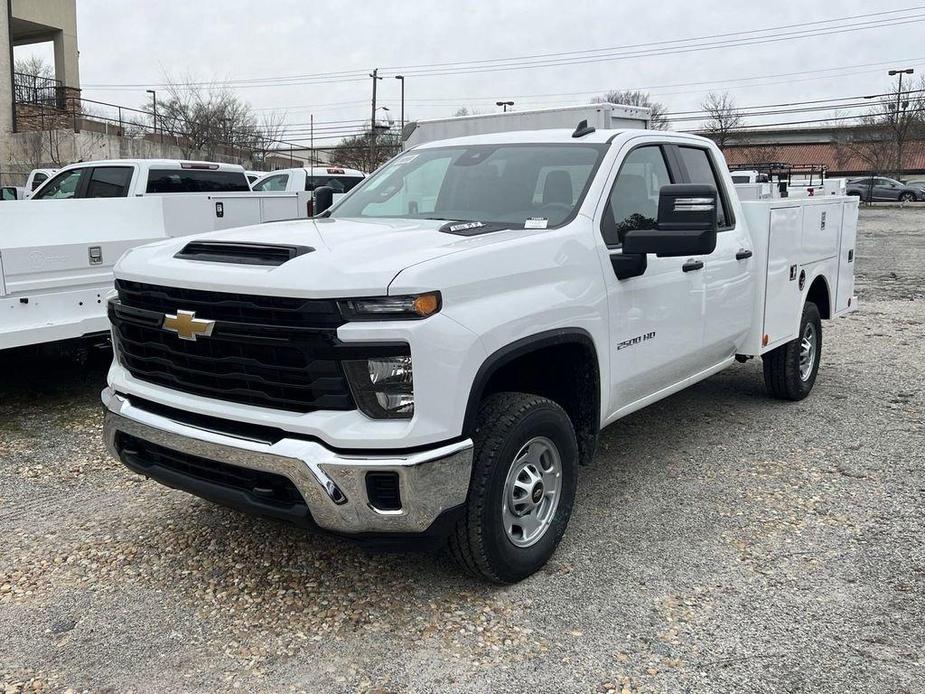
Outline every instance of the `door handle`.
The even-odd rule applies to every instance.
[[[753,255],[752,251],[743,248],[738,251],[735,256],[736,260],[741,260],[749,258]]]
[[[705,266],[702,260],[689,259],[682,267],[682,272],[689,272],[701,269]]]

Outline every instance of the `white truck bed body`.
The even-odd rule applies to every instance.
[[[162,239],[305,216],[311,193],[223,193],[214,195],[184,194],[106,199],[46,200],[40,203],[23,201],[4,204],[0,209],[0,349],[80,337],[109,330],[103,297],[113,286],[112,266],[130,248]]]
[[[857,224],[857,198],[836,196],[807,198],[743,201],[742,208],[753,236],[755,265],[766,270],[758,273],[752,326],[739,352],[748,355],[759,355],[798,337],[804,287],[809,287],[817,276],[824,275],[830,283],[834,277],[838,286],[829,286],[830,296],[834,297],[833,316],[842,315],[856,309],[857,301],[854,295],[854,252]]]
[[[611,104],[587,104],[587,105],[525,111],[517,111],[418,121],[403,140],[403,149],[408,149],[426,142],[476,135],[482,135],[520,130],[527,131],[560,128],[574,129],[580,121],[587,120],[589,126],[599,129],[645,129],[650,122],[649,108]]]

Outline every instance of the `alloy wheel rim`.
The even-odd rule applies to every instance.
[[[805,328],[802,336],[800,346],[799,367],[801,380],[806,381],[810,378],[815,364],[818,339],[815,327],[812,323],[808,323]]]
[[[540,436],[531,439],[524,444],[515,456],[506,478],[502,503],[502,518],[507,537],[517,547],[528,547],[539,541],[547,532],[555,515],[561,495],[562,471],[561,457],[555,444],[548,438]]]

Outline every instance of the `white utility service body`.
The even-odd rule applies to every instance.
[[[131,251],[115,269],[119,295],[110,301],[116,353],[105,392],[107,446],[130,469],[212,500],[349,535],[439,534],[449,519],[451,548],[467,568],[494,581],[518,580],[541,567],[554,550],[568,517],[575,461],[590,462],[600,428],[747,358],[764,355],[769,388],[777,397],[804,398],[815,379],[822,344],[817,321],[854,311],[853,260],[858,201],[845,197],[740,202],[720,151],[710,140],[666,131],[580,129],[501,132],[421,144],[397,156],[321,217],[196,237],[215,245],[250,243],[291,250],[276,267],[180,258],[189,239],[173,239]],[[233,354],[240,340],[294,332],[286,318],[268,312],[278,302],[319,316],[306,323],[336,346],[306,355],[327,378],[323,389],[304,372],[273,376],[290,404],[283,404],[245,363],[233,378],[198,359],[200,354]],[[297,505],[275,507],[262,489],[241,489],[183,476],[163,461],[176,454],[201,465],[241,467],[292,482]],[[208,305],[220,300],[250,306],[267,304],[258,317],[240,321]],[[696,237],[703,252],[626,252],[654,242],[688,244]],[[395,475],[396,508],[374,486],[382,475]],[[142,293],[148,285],[172,288],[163,302],[150,302]],[[671,231],[692,214],[710,231]],[[427,184],[436,165],[457,177],[450,183]],[[154,374],[142,359],[159,353],[168,365]],[[531,172],[529,180],[505,180],[501,171]],[[302,387],[307,405],[292,401]],[[155,347],[138,348],[139,334]]]
[[[130,191],[124,197],[45,199],[11,202],[0,207],[0,350],[77,338],[105,336],[110,331],[103,297],[112,287],[112,268],[120,256],[131,248],[161,239],[305,216],[310,193],[292,193],[257,195],[249,192],[144,194],[148,169],[164,170],[164,163],[147,161],[87,162],[61,171],[89,169],[100,165],[129,168],[133,173]],[[222,166],[224,170],[235,171],[235,167]]]
[[[528,131],[539,129],[572,128],[581,121],[586,121],[589,126],[602,130],[627,129],[646,129],[650,123],[650,112],[649,108],[607,103],[597,103],[578,106],[472,115],[468,116],[424,120],[409,123],[403,128],[402,136],[403,150],[409,150],[424,143],[455,138],[509,132],[516,130]]]

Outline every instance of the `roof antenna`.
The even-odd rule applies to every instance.
[[[588,120],[581,120],[572,135],[573,138],[580,138],[584,136],[592,133],[597,130],[593,127],[588,127]]]

